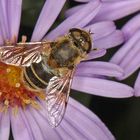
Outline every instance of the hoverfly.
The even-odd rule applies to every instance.
[[[8,64],[22,67],[23,71],[23,75],[22,79],[26,86],[32,90],[46,90],[46,102],[48,114],[48,120],[51,126],[54,127],[58,126],[62,119],[64,115],[68,100],[73,77],[76,66],[83,60],[85,60],[88,53],[90,52],[92,44],[90,32],[85,31],[77,28],[73,28],[69,30],[68,34],[59,37],[55,40],[51,42],[46,41],[38,42],[23,42],[12,45],[1,47],[0,52],[0,60],[5,63]]]

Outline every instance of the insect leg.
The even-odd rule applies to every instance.
[[[21,42],[24,43],[27,41],[27,36],[23,35],[22,34],[22,38]]]

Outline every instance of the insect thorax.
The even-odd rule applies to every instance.
[[[71,40],[68,39],[70,38],[65,37],[61,37],[57,42],[52,48],[52,50],[50,56],[48,60],[48,64],[53,68],[64,68],[73,69],[82,59],[82,55],[80,50],[75,46]]]

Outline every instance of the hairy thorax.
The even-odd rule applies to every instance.
[[[62,42],[58,42],[52,50],[50,55],[48,59],[48,64],[51,68],[56,69],[58,69],[62,71],[62,69],[66,71],[66,70],[71,69],[73,69],[75,65],[74,63],[75,59],[78,55],[78,51],[73,47],[75,46],[72,46],[71,42],[70,42],[66,40]]]

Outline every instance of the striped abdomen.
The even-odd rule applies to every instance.
[[[35,89],[45,89],[47,86],[49,81],[54,75],[50,73],[49,72],[47,69],[47,67],[43,64],[42,60],[40,63],[33,63],[30,67],[26,67],[24,70],[24,80],[28,85],[30,88]]]

